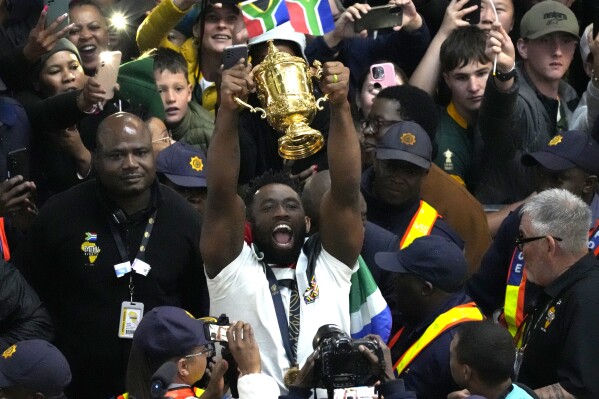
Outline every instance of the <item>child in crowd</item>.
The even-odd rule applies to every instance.
[[[214,127],[214,123],[212,114],[196,102],[192,102],[192,85],[189,83],[187,65],[182,55],[168,48],[158,48],[154,54],[154,79],[163,104],[165,116],[164,121],[174,140],[184,142],[199,147],[206,153]]]

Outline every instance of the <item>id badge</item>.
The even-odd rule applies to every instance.
[[[135,302],[123,301],[121,307],[118,336],[120,338],[125,338],[132,339],[135,331],[139,324],[143,316],[144,304],[140,302]]]

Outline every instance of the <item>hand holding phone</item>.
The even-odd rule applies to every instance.
[[[239,45],[226,46],[223,52],[223,57],[222,61],[223,65],[223,70],[229,69],[238,63],[240,59],[244,59],[247,65],[248,53],[248,46],[245,44],[237,44]]]
[[[390,63],[381,63],[379,64],[375,64],[370,67],[370,74],[368,78],[370,83],[379,89],[397,85],[396,80],[394,64]]]
[[[46,29],[59,17],[67,13],[67,16],[59,25],[56,29],[56,32],[66,27],[69,23],[68,13],[69,9],[69,4],[70,0],[44,0],[44,5],[48,7],[45,23],[45,27]]]
[[[103,99],[107,100],[114,98],[114,90],[117,80],[122,54],[120,51],[104,51],[99,54],[100,61],[95,78],[100,85],[101,88],[107,92]]]
[[[362,15],[360,19],[356,19],[354,23],[354,32],[358,33],[364,30],[374,30],[392,27],[401,26],[403,17],[403,10],[401,6],[387,4],[387,5],[371,7],[370,11]]]
[[[27,148],[22,148],[9,152],[7,156],[7,170],[9,179],[18,175],[22,176],[24,181],[30,181],[30,165],[29,152]]]
[[[480,23],[481,7],[481,0],[469,0],[464,6],[463,8],[468,8],[476,5],[477,6],[476,10],[473,11],[463,16],[463,20],[468,22],[472,25],[476,25]]]

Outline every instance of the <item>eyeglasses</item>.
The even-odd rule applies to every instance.
[[[172,136],[170,131],[168,130],[164,130],[162,133],[163,136],[160,138],[152,140],[152,143],[156,143],[164,141],[170,145],[171,144]]]
[[[535,241],[549,237],[549,236],[541,236],[529,237],[525,238],[520,236],[521,237],[517,237],[514,241],[519,251],[523,251],[524,244],[527,243]],[[554,240],[558,241],[562,241],[562,239],[558,237],[555,237],[551,236]]]
[[[361,127],[364,132],[368,130],[372,132],[372,134],[377,134],[381,128],[387,128],[401,121],[394,120],[386,121],[388,120],[368,119],[363,119],[361,122]]]
[[[186,355],[185,358],[190,358],[200,356],[204,354],[206,354],[206,357],[210,357],[214,356],[215,352],[214,348],[206,348],[197,353]]]

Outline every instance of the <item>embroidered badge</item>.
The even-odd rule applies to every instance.
[[[85,239],[81,246],[81,250],[83,251],[84,255],[88,257],[90,263],[93,264],[96,260],[98,255],[101,251],[100,247],[98,247],[96,243],[97,239],[97,234],[94,232],[85,232]]]
[[[553,307],[550,307],[548,311],[547,310],[546,318],[544,326],[545,331],[546,330],[555,318],[555,306],[551,306]]]
[[[198,171],[198,172],[203,170],[203,163],[201,159],[197,156],[195,156],[191,158],[189,163],[191,166],[193,170]]]
[[[555,135],[548,144],[550,146],[554,146],[562,142],[563,136],[559,135]]]
[[[552,11],[552,12],[545,13],[543,14],[543,18],[545,21],[546,25],[555,25],[559,24],[560,21],[566,21],[567,19],[567,15],[556,11]]]
[[[2,357],[6,359],[12,357],[12,355],[16,352],[17,346],[15,345],[17,344],[13,345],[8,348],[3,352]]]
[[[448,149],[442,154],[446,157],[445,158],[444,168],[446,171],[450,171],[454,169],[454,166],[452,160],[453,152]]]
[[[400,138],[401,143],[405,144],[406,145],[414,145],[416,142],[416,138],[414,134],[410,133],[403,133],[401,137]]]
[[[318,298],[319,294],[319,289],[315,276],[312,276],[312,278],[308,287],[304,293],[303,295],[305,303],[308,304],[312,303]]]

